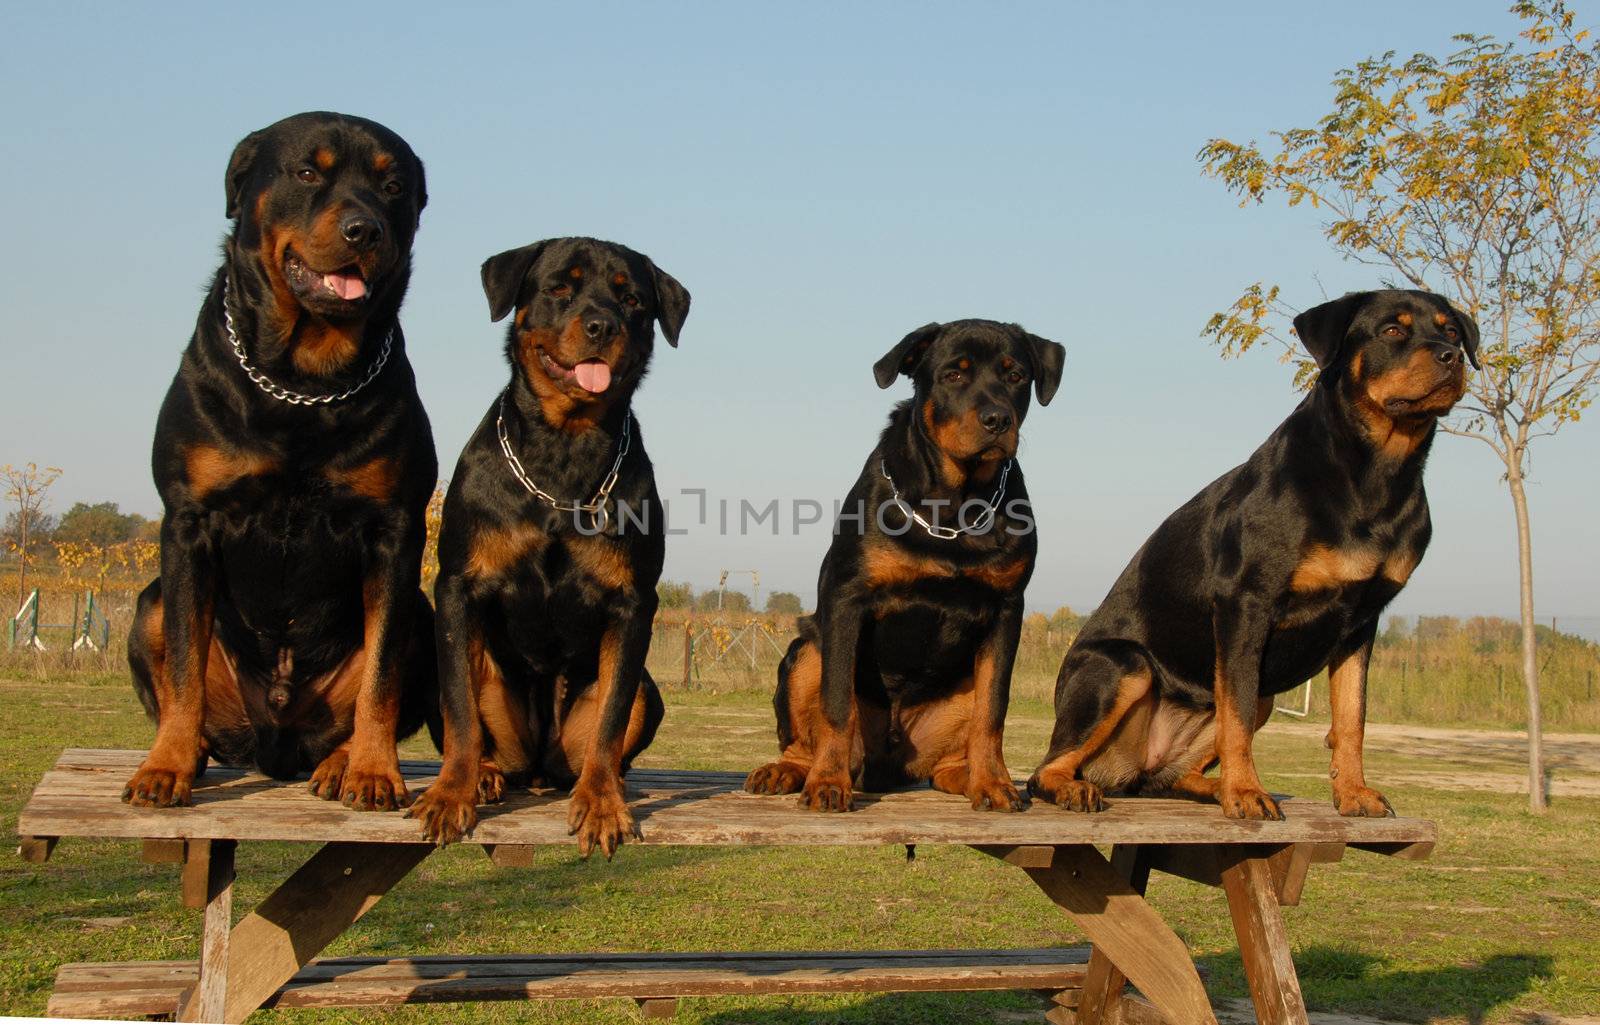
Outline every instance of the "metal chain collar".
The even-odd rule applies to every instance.
[[[249,378],[263,392],[273,398],[295,405],[327,405],[350,398],[368,386],[384,368],[391,354],[394,336],[394,327],[386,335],[380,353],[359,382],[341,393],[320,395],[307,395],[291,391],[279,385],[257,369],[249,360],[237,332],[231,310],[231,280],[225,275],[223,303],[227,335],[239,364]]]
[[[974,524],[954,528],[930,524],[915,508],[901,498],[898,489],[888,471],[884,462],[880,459],[880,471],[884,479],[890,484],[893,495],[893,502],[907,515],[931,536],[946,540],[953,540],[965,535],[971,535],[986,532],[993,521],[1006,489],[1007,480],[1013,460],[1008,459],[1002,469],[998,485],[983,513]],[[957,509],[958,521],[961,508],[966,507],[965,503]]]
[[[509,391],[503,391],[498,402],[496,428],[500,447],[513,474],[531,495],[558,511],[588,514],[594,534],[603,533],[611,518],[605,506],[617,482],[621,465],[630,448],[632,416],[631,409],[625,413],[617,455],[607,475],[592,498],[587,503],[564,502],[541,489],[531,480],[514,452],[506,429],[504,411]]]

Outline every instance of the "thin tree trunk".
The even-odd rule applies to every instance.
[[[19,575],[19,588],[17,606],[19,613],[26,596],[26,580],[28,549],[28,514],[25,505],[19,517],[20,525]]]
[[[1508,478],[1516,517],[1520,579],[1520,603],[1522,638],[1522,666],[1528,701],[1528,726],[1529,810],[1535,813],[1543,813],[1547,808],[1545,789],[1540,698],[1534,614],[1531,551],[1531,538],[1527,500],[1521,469],[1521,452],[1510,450],[1514,458],[1508,459]]]

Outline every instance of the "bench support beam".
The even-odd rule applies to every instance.
[[[1279,893],[1272,866],[1273,848],[1222,847],[1217,856],[1249,988],[1259,1025],[1308,1025],[1308,1019],[1279,904]]]
[[[227,971],[232,923],[232,894],[235,875],[235,858],[236,842],[231,840],[191,840],[187,842],[184,874],[185,904],[189,899],[193,866],[201,866],[200,895],[204,909],[198,983],[181,998],[178,1021],[214,1022],[221,1021],[225,1012],[228,977]]]
[[[199,1020],[233,1023],[242,1022],[338,936],[346,930],[436,848],[428,844],[374,844],[334,842],[324,846],[232,929],[226,942],[225,1005],[223,1012]],[[194,994],[206,993],[209,973],[203,959],[200,983]],[[187,1020],[197,1001],[193,994],[185,1006],[183,1016]]]
[[[1077,1025],[1116,1025],[1121,1021],[1120,1008],[1127,982],[1126,976],[1115,966],[1102,948],[1096,944],[1092,952],[1077,1009]],[[1115,873],[1142,897],[1147,887],[1150,870],[1149,860],[1137,845],[1120,844],[1112,848],[1111,866]]]
[[[1104,987],[1109,995],[1110,966],[1117,968],[1171,1022],[1198,1025],[1215,1025],[1217,1021],[1187,947],[1123,875],[1091,845],[1058,845],[1052,867],[1024,869],[1045,894],[1074,920],[1094,945],[1095,953],[1106,958]]]

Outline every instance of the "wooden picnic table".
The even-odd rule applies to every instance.
[[[205,912],[199,961],[68,965],[59,970],[51,1015],[175,1015],[179,1020],[237,1022],[262,1006],[358,1006],[493,999],[632,997],[647,1017],[669,1015],[678,996],[766,993],[1040,990],[1049,996],[1048,1022],[1086,1025],[1117,1022],[1198,1025],[1216,1021],[1189,950],[1143,897],[1150,871],[1158,870],[1225,889],[1259,1023],[1305,1023],[1307,1019],[1279,905],[1297,904],[1309,865],[1340,860],[1347,847],[1408,859],[1427,858],[1437,835],[1432,822],[1408,818],[1341,818],[1326,800],[1285,799],[1283,822],[1227,820],[1212,806],[1170,799],[1113,799],[1106,811],[1091,816],[1037,804],[1022,814],[973,813],[964,799],[923,789],[860,797],[857,812],[827,815],[801,810],[793,798],[744,794],[743,774],[637,769],[626,780],[631,807],[649,845],[967,845],[1019,868],[1089,937],[1090,950],[775,952],[316,959],[317,955],[435,849],[417,841],[417,824],[397,813],[360,813],[316,798],[301,784],[275,782],[252,772],[214,767],[195,784],[193,808],[148,810],[121,803],[121,789],[144,755],[139,751],[68,749],[44,777],[19,816],[20,854],[43,862],[60,837],[139,838],[146,860],[181,862],[184,902]],[[533,791],[484,808],[472,838],[501,866],[527,865],[538,845],[569,845],[564,794]],[[234,850],[241,841],[310,841],[325,844],[250,913],[233,922]],[[401,768],[413,793],[435,779],[438,762],[405,761]]]

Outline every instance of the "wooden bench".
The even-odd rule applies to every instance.
[[[1433,824],[1417,819],[1343,819],[1323,800],[1285,799],[1282,823],[1224,820],[1215,807],[1175,800],[1121,798],[1093,817],[1042,805],[1016,815],[973,813],[963,799],[925,789],[864,797],[855,814],[821,815],[800,810],[793,799],[744,794],[741,774],[636,770],[628,779],[630,804],[649,845],[968,845],[1017,867],[1075,922],[1093,944],[1087,956],[1076,950],[660,954],[316,960],[316,956],[434,850],[416,841],[416,824],[397,814],[357,813],[252,773],[214,768],[196,785],[193,808],[154,810],[125,806],[119,792],[143,753],[72,749],[43,778],[18,818],[22,857],[42,862],[60,837],[140,838],[146,860],[181,862],[183,900],[205,912],[199,961],[63,966],[50,1013],[81,1015],[174,1014],[181,1020],[237,1022],[262,1006],[363,1006],[464,1000],[623,997],[636,999],[647,1016],[671,1013],[675,997],[726,994],[1032,989],[1048,994],[1050,1023],[1205,1025],[1216,1021],[1191,955],[1142,895],[1151,871],[1160,870],[1225,889],[1256,1011],[1262,1025],[1307,1022],[1279,905],[1297,903],[1310,865],[1340,859],[1348,846],[1405,859],[1427,857],[1436,838]],[[536,791],[487,808],[472,838],[503,866],[528,865],[535,845],[568,845],[565,796]],[[317,841],[325,844],[250,913],[232,921],[235,845],[249,841]],[[404,762],[401,767],[413,791],[427,786],[438,770],[437,762]]]
[[[1080,988],[1090,950],[1084,948],[987,951],[931,950],[926,951],[685,953],[324,959],[312,962],[262,1004],[266,1007],[358,1007],[474,1001],[624,997],[637,1001],[647,1017],[670,1017],[679,997],[857,992],[872,993],[1033,989],[1053,995]],[[59,970],[47,1013],[61,1017],[174,1015],[200,975],[198,961],[152,961],[115,964],[68,964]]]

